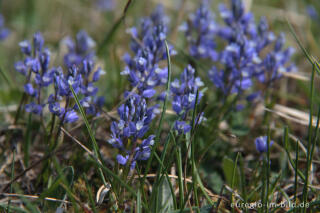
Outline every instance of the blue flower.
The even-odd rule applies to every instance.
[[[138,143],[138,139],[144,138],[145,135],[149,129],[149,125],[154,117],[154,107],[148,107],[145,99],[137,94],[133,93],[125,93],[125,103],[121,105],[118,109],[119,121],[113,121],[110,128],[111,130],[111,137],[107,142],[116,148],[127,157],[123,157],[120,153],[117,157],[118,163],[124,165],[131,156],[132,162],[128,162],[133,168],[136,160],[145,160],[149,158],[150,154],[150,148],[154,143],[154,135],[150,135],[148,138],[143,140],[141,144]]]
[[[260,153],[267,152],[268,150],[268,145],[267,141],[268,137],[266,136],[261,136],[255,139],[256,150]],[[275,142],[270,140],[269,145],[270,148],[273,144]]]
[[[30,113],[33,113],[39,115],[42,113],[43,105],[37,104],[33,102],[30,103],[25,105],[25,110]]]
[[[320,18],[319,19],[319,15],[317,11],[313,5],[309,5],[306,7],[306,11],[308,15],[309,15],[311,19],[319,22]]]
[[[94,84],[104,72],[101,68],[95,68],[93,46],[94,42],[83,30],[77,34],[76,43],[69,39],[68,47],[69,51],[65,57],[67,68],[65,72],[62,67],[50,67],[50,53],[49,49],[44,47],[44,40],[40,32],[34,34],[32,42],[26,40],[19,43],[22,52],[25,56],[23,60],[16,62],[14,66],[17,71],[26,77],[26,82],[24,86],[25,93],[32,97],[31,103],[26,105],[25,109],[29,112],[40,114],[44,106],[48,105],[49,111],[60,118],[66,123],[70,123],[75,122],[78,118],[76,111],[77,107],[72,104],[73,95],[70,89],[71,84],[76,94],[81,98],[83,106],[88,114],[93,115],[97,115],[104,103],[103,97],[97,97],[98,88]],[[50,85],[53,85],[54,91],[48,98],[46,97],[47,91],[52,91]],[[78,60],[74,61],[68,57],[73,54],[76,54]],[[65,102],[65,107],[60,106],[61,102]]]
[[[21,41],[19,44],[20,48],[21,48],[21,52],[27,55],[31,55],[32,48],[30,42],[27,40],[23,40],[25,41]]]
[[[100,78],[100,76],[105,74],[105,71],[103,70],[99,67],[93,74],[92,80],[93,82],[97,82]]]
[[[139,28],[133,27],[127,31],[132,35],[131,49],[134,54],[131,56],[127,52],[123,57],[123,59],[127,65],[121,73],[123,75],[127,75],[130,82],[133,87],[137,87],[139,94],[148,99],[154,97],[156,93],[155,88],[166,83],[167,79],[167,67],[160,67],[159,63],[166,59],[166,52],[165,41],[168,31],[167,27],[168,21],[168,17],[164,14],[164,10],[162,6],[158,6],[152,14],[148,17],[141,19]],[[170,56],[176,54],[171,44],[169,47]]]
[[[98,9],[102,11],[113,11],[111,10],[115,9],[116,5],[116,1],[114,0],[96,0],[95,5],[97,8]]]
[[[56,102],[51,102],[53,103],[49,103],[49,108],[50,112],[58,116],[64,115],[63,114],[65,110],[63,109],[65,108],[60,107],[60,103]]]
[[[172,95],[172,107],[178,116],[178,118],[174,126],[175,130],[177,130],[179,134],[185,134],[191,130],[190,124],[186,123],[187,117],[189,112],[194,109],[196,102],[197,94],[198,92],[198,104],[204,94],[198,89],[204,85],[200,78],[195,76],[195,72],[194,68],[189,64],[184,70],[179,79],[175,79],[171,84],[170,90]]]
[[[188,41],[190,46],[189,49],[190,55],[198,59],[203,58],[208,58],[214,61],[218,60],[218,54],[216,50],[216,46],[215,36],[219,28],[215,21],[213,13],[209,10],[210,6],[207,1],[203,1],[198,8],[195,13],[189,16],[189,21],[182,24],[179,28],[179,30],[184,32]]]
[[[116,158],[119,164],[124,165],[127,163],[129,156],[130,155],[126,155],[124,158],[122,155],[118,154]]]
[[[219,4],[220,15],[225,24],[217,25],[207,3],[202,3],[197,11],[189,17],[189,21],[184,23],[180,28],[185,34],[190,47],[189,53],[196,58],[201,59],[201,58],[210,59],[215,64],[208,72],[209,78],[225,97],[231,94],[240,94],[239,99],[251,94],[254,83],[262,83],[268,86],[273,82],[281,77],[283,72],[291,72],[295,70],[295,66],[289,61],[293,53],[293,48],[284,48],[285,38],[283,33],[276,37],[273,32],[270,32],[266,18],[262,17],[258,23],[255,22],[253,14],[245,11],[243,2],[240,0],[230,0],[230,9],[224,4]],[[222,39],[225,46],[217,48],[215,42]],[[256,95],[257,91],[253,91]],[[220,62],[217,65],[216,61]]]
[[[76,93],[80,93],[84,97],[81,103],[85,104],[83,106],[88,114],[93,115],[97,115],[101,109],[102,105],[103,98],[97,96],[98,88],[93,84],[99,80],[101,75],[106,73],[99,67],[95,68],[95,54],[94,50],[95,44],[94,40],[83,30],[78,33],[74,42],[71,37],[67,37],[64,41],[68,48],[68,53],[64,56],[64,60],[65,66],[67,66],[69,71],[67,76],[59,76],[57,82],[59,89],[60,95],[65,96],[70,96],[71,92],[69,89],[69,84],[71,83]],[[96,100],[99,100],[99,105],[96,104]],[[74,108],[77,109],[77,106]]]
[[[38,32],[33,35],[33,40],[32,44],[27,40],[20,42],[19,44],[21,51],[25,56],[24,60],[16,62],[14,66],[17,71],[26,77],[26,84],[24,85],[24,89],[25,93],[32,97],[30,99],[36,99],[27,104],[25,108],[27,112],[31,112],[37,114],[41,114],[43,108],[46,104],[43,100],[43,95],[42,91],[44,87],[47,87],[53,83],[53,70],[49,69],[50,59],[50,53],[49,49],[43,47],[44,45],[44,40],[40,32]],[[37,102],[37,104],[34,103]]]
[[[0,13],[0,41],[6,39],[10,33],[10,30],[4,26],[4,19],[2,15]]]
[[[83,30],[76,35],[76,41],[73,41],[71,37],[67,37],[64,41],[64,42],[68,48],[68,52],[64,57],[64,62],[67,67],[71,67],[73,65],[79,65],[85,60],[93,60],[95,53],[93,49],[95,46],[95,41]]]
[[[63,121],[66,123],[72,123],[78,120],[79,118],[77,114],[74,110],[70,110],[66,112],[65,115],[60,115],[60,119],[64,119]]]
[[[189,124],[184,121],[176,121],[174,125],[175,130],[179,131],[178,132],[178,134],[184,134],[188,133],[191,129],[191,128],[190,124]]]
[[[33,88],[32,84],[29,83],[24,86],[24,91],[29,95],[35,97],[37,96],[37,91]]]

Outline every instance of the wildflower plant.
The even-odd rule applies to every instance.
[[[43,108],[46,104],[43,97],[44,96],[43,91],[49,86],[53,83],[54,74],[54,70],[49,68],[50,58],[50,50],[44,47],[44,40],[41,34],[39,32],[34,34],[32,43],[27,40],[20,42],[19,45],[24,56],[24,60],[15,63],[15,69],[26,78],[24,88],[25,93],[30,97],[31,101],[25,105],[25,109],[27,112],[34,113],[40,115],[42,114]]]
[[[262,94],[251,89],[255,82],[262,83],[267,87],[282,76],[282,73],[290,72],[295,70],[295,66],[289,61],[294,51],[291,47],[284,49],[284,33],[276,37],[274,33],[269,31],[267,21],[265,17],[261,18],[258,24],[256,24],[252,13],[245,11],[244,5],[241,0],[230,0],[230,9],[224,4],[219,4],[220,15],[224,22],[224,25],[217,25],[212,17],[208,3],[203,3],[197,11],[190,16],[190,21],[185,24],[181,27],[185,33],[190,46],[190,55],[200,58],[211,58],[214,65],[208,72],[208,76],[215,86],[226,97],[233,94],[237,94],[250,101]],[[215,43],[222,40],[225,45],[222,49],[218,48]],[[203,52],[208,54],[211,53],[210,57],[203,54],[195,54],[195,50]],[[265,50],[270,49],[270,45],[274,48],[265,54]],[[220,64],[215,64],[217,60]],[[191,35],[196,38],[192,39]],[[210,35],[206,37],[206,33]],[[192,31],[196,33],[191,34]]]
[[[132,87],[137,88],[139,94],[146,98],[152,98],[156,93],[156,87],[165,84],[167,79],[167,68],[159,65],[160,62],[166,59],[165,39],[166,39],[168,31],[168,25],[169,19],[164,13],[163,6],[158,6],[152,14],[149,17],[141,18],[139,28],[133,27],[128,30],[132,38],[130,46],[134,55],[130,56],[127,52],[123,57],[123,59],[127,65],[121,75],[127,75],[130,83]],[[170,55],[174,55],[175,51],[171,45],[170,48]]]
[[[175,112],[178,116],[178,118],[175,122],[174,127],[178,134],[184,134],[188,133],[191,129],[191,125],[188,121],[188,114],[195,109],[195,107],[200,101],[203,95],[202,91],[200,89],[204,84],[199,77],[195,77],[195,72],[194,68],[189,64],[184,70],[179,79],[175,79],[171,84],[170,88],[172,97],[172,107]]]
[[[69,86],[70,84],[76,92],[82,95],[81,104],[86,110],[87,114],[92,115],[98,114],[101,107],[104,103],[104,97],[97,97],[98,89],[94,84],[105,73],[100,67],[95,70],[94,63],[94,52],[92,49],[93,40],[88,36],[86,32],[82,31],[77,34],[77,40],[76,45],[72,40],[68,39],[68,53],[63,57],[67,72],[61,67],[50,67],[50,53],[49,49],[44,47],[44,40],[40,32],[35,33],[33,39],[33,43],[26,40],[19,43],[22,52],[25,56],[24,60],[15,63],[15,69],[20,73],[25,76],[26,80],[24,87],[24,91],[31,99],[30,103],[25,105],[25,110],[42,116],[44,106],[48,105],[49,111],[54,115],[59,117],[64,123],[72,123],[78,120],[77,107],[72,101],[73,96]],[[46,97],[49,86],[52,86],[54,92]],[[61,106],[64,101],[65,105]]]
[[[151,147],[154,143],[154,135],[151,135],[146,138],[145,135],[150,128],[150,124],[153,118],[154,118],[153,107],[148,107],[145,99],[137,94],[125,93],[125,103],[121,105],[118,109],[119,121],[113,121],[111,125],[111,139],[108,140],[109,144],[116,148],[120,151],[116,158],[118,163],[122,165],[129,165],[132,169],[136,166],[136,161],[142,160],[146,160],[150,157]],[[139,140],[143,140],[140,144]]]
[[[187,40],[189,44],[189,54],[197,59],[205,58],[206,59],[210,59],[215,62],[218,58],[217,46],[216,41],[216,37],[220,26],[216,23],[214,15],[210,9],[210,5],[208,1],[203,1],[198,8],[195,13],[190,13],[188,21],[184,22],[179,28],[180,31],[184,32]]]
[[[207,212],[248,212],[254,209],[260,212],[278,211],[299,212],[318,212],[320,195],[316,188],[320,181],[315,178],[320,167],[316,162],[319,151],[317,144],[320,112],[316,115],[313,108],[317,105],[316,76],[320,71],[320,65],[300,40],[300,36],[307,36],[304,42],[314,41],[308,32],[297,36],[289,23],[289,28],[312,66],[310,81],[296,73],[292,57],[295,49],[287,46],[286,36],[278,24],[268,23],[267,17],[253,15],[260,4],[252,1],[230,0],[228,4],[212,4],[212,11],[210,1],[203,0],[200,4],[184,1],[166,1],[165,6],[158,5],[149,15],[141,17],[141,13],[154,6],[146,1],[126,1],[121,3],[114,0],[75,1],[71,5],[50,0],[50,11],[43,7],[40,0],[34,0],[22,14],[9,2],[0,5],[6,10],[16,12],[12,23],[13,35],[0,51],[0,117],[4,120],[0,124],[0,156],[1,161],[0,182],[1,194],[0,209],[9,212],[39,211],[44,212]],[[26,37],[37,28],[41,29],[51,43],[45,42],[41,33],[35,33],[31,41],[25,40],[19,43],[20,54],[13,48],[6,49],[12,41],[16,44],[20,36]],[[45,21],[43,14],[52,14],[51,8],[62,10],[63,22]],[[0,40],[6,37],[8,32],[0,15]],[[301,56],[296,62],[302,73],[309,68]],[[308,8],[312,21],[318,22],[319,17],[315,7]],[[84,30],[75,33],[71,29],[86,29],[88,20],[95,39]],[[302,17],[294,26],[309,28]],[[10,70],[15,59],[14,69],[20,74],[15,80]],[[290,86],[279,84],[283,78],[290,78]],[[22,95],[19,104],[7,105],[19,98],[17,92]],[[103,67],[109,71],[107,78],[102,79]],[[278,11],[271,8],[280,3],[271,2],[270,14]],[[281,127],[284,123],[286,127],[281,138]],[[34,12],[34,6],[46,12]],[[64,37],[65,32],[76,35]],[[303,16],[293,13],[291,18]],[[283,91],[296,94],[287,96]],[[305,116],[305,111],[309,111],[309,116]],[[282,92],[273,92],[277,88]],[[103,13],[96,9],[108,11]]]

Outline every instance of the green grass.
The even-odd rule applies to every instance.
[[[12,32],[8,39],[0,43],[0,212],[55,212],[58,208],[68,212],[175,212],[252,212],[249,208],[230,207],[232,203],[247,204],[262,203],[264,207],[255,209],[259,212],[318,212],[320,204],[319,181],[319,129],[320,122],[319,85],[320,63],[316,60],[319,56],[319,23],[313,22],[306,16],[305,8],[311,1],[266,1],[252,1],[252,11],[256,16],[263,15],[267,17],[270,27],[277,35],[284,30],[287,39],[286,46],[296,46],[296,52],[293,59],[299,71],[311,79],[304,82],[294,78],[284,77],[273,85],[265,90],[265,97],[255,103],[245,103],[243,111],[236,111],[235,106],[243,101],[244,94],[224,96],[211,82],[207,75],[208,68],[219,63],[190,56],[185,36],[179,30],[175,36],[171,35],[199,4],[193,1],[163,1],[166,12],[171,19],[169,33],[165,43],[166,57],[159,66],[168,68],[168,76],[166,84],[158,88],[158,92],[163,92],[167,95],[163,101],[149,101],[148,105],[159,104],[159,111],[146,135],[155,134],[155,143],[148,161],[138,161],[134,170],[118,164],[115,158],[119,151],[109,144],[111,121],[117,121],[116,108],[124,103],[122,93],[133,90],[125,76],[119,74],[125,67],[122,57],[125,52],[130,52],[130,36],[125,30],[137,25],[141,17],[148,16],[159,1],[117,1],[114,11],[100,11],[91,0],[54,1],[28,0],[22,1],[0,1],[0,9],[5,18],[5,24]],[[107,72],[97,83],[99,94],[107,100],[99,117],[89,115],[80,103],[82,96],[69,84],[72,95],[66,105],[78,107],[79,120],[73,124],[67,124],[57,116],[51,116],[46,108],[42,117],[25,112],[24,105],[30,101],[22,89],[26,80],[13,69],[14,62],[23,59],[17,42],[31,38],[34,32],[41,31],[51,52],[51,66],[62,66],[65,49],[61,41],[67,35],[74,36],[81,29],[85,29],[96,42],[97,64]],[[178,135],[174,128],[174,122],[178,117],[173,113],[170,94],[170,85],[190,62],[195,67],[197,76],[205,83],[204,95],[198,104],[200,90],[196,95],[196,104],[186,117],[191,126],[191,131],[185,135]],[[307,113],[308,117],[297,117],[309,124],[304,125],[273,111],[277,103]],[[255,150],[254,138],[267,134],[267,144],[274,140],[274,145],[261,155]],[[95,200],[100,186],[110,187],[100,204]],[[269,204],[286,202],[286,208],[280,207],[267,208]],[[279,15],[278,10],[285,10],[294,15],[286,20],[285,15]],[[172,56],[169,52],[169,45],[173,45],[178,55]],[[297,208],[288,205],[302,203],[310,205]],[[218,17],[217,4],[223,1],[216,1],[212,6]],[[199,113],[203,113],[207,119],[199,123]],[[264,90],[261,84],[255,83],[253,88]],[[296,23],[294,14],[302,18]],[[42,96],[53,92],[50,88]],[[320,9],[320,4],[315,3],[315,8]],[[221,19],[217,17],[216,22],[222,23]],[[224,44],[219,41],[218,48]],[[272,109],[267,112],[264,107]]]

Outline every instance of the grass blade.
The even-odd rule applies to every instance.
[[[163,104],[161,116],[159,122],[158,129],[155,140],[156,142],[152,148],[151,154],[148,160],[146,169],[144,173],[143,182],[145,181],[146,177],[147,174],[151,166],[151,163],[155,152],[157,148],[159,143],[159,139],[161,132],[163,119],[166,112],[167,102],[170,90],[171,76],[171,62],[169,50],[168,45],[166,40],[165,42],[167,59],[168,71],[168,77],[166,87],[166,94],[165,99]]]
[[[311,162],[309,162],[313,159],[310,159],[311,153],[310,154],[311,150],[312,137],[313,125],[313,113],[314,93],[314,88],[315,68],[316,66],[313,62],[310,88],[310,100],[309,119],[308,135],[307,154],[307,167],[305,171],[305,181],[303,191],[303,203],[306,203],[307,199],[308,190],[309,178],[309,173]],[[306,208],[304,205],[303,211],[304,213],[306,212]]]
[[[95,137],[87,119],[83,108],[80,103],[78,98],[72,86],[73,85],[69,85],[76,102],[76,103],[78,107],[82,117],[85,123],[85,125],[89,134],[93,147],[94,153],[97,159],[99,159],[102,164],[103,161],[99,151],[99,148],[96,141]],[[107,185],[107,183],[104,176],[102,171],[99,168],[99,172],[102,180],[105,185]]]

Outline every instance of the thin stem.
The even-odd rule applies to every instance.
[[[182,161],[181,150],[180,143],[177,148],[176,155],[176,161],[178,169],[178,173],[179,189],[180,202],[180,206],[181,210],[183,208],[184,200],[184,190],[182,176],[183,178],[182,165]]]
[[[307,167],[305,171],[305,182],[303,190],[303,203],[305,204],[307,200],[308,187],[309,181],[309,169],[310,169],[309,165],[311,164],[310,161],[310,154],[311,156],[310,149],[312,141],[313,122],[313,111],[314,93],[314,87],[315,69],[316,71],[315,63],[313,63],[312,70],[311,80],[310,89],[310,101],[309,120],[308,135],[307,154]],[[303,212],[305,213],[306,211],[306,207],[304,204]]]
[[[13,154],[12,158],[11,173],[11,183],[12,181],[14,178],[14,172],[15,156],[15,149],[13,149],[13,153],[11,154]],[[8,205],[7,212],[10,213],[10,209],[11,199],[8,200]],[[10,192],[12,195],[13,189],[13,183],[10,184]]]
[[[296,205],[297,201],[297,193],[298,177],[298,169],[299,153],[299,143],[297,139],[296,144],[296,153],[295,168],[295,174],[294,189],[294,202]],[[294,212],[297,212],[297,208],[295,208]]]

